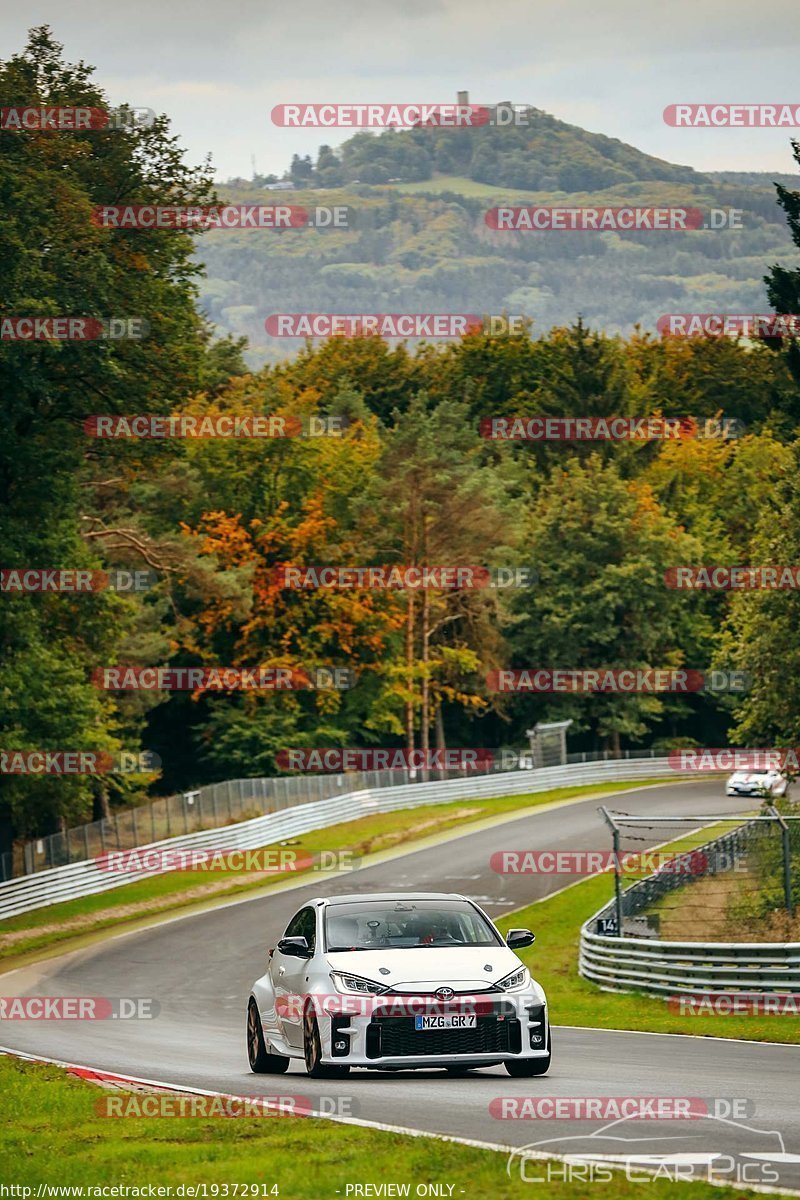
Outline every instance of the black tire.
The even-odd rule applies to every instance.
[[[259,1014],[255,1001],[251,998],[248,1005],[247,1028],[247,1040],[248,1058],[251,1071],[255,1073],[263,1073],[280,1074],[287,1071],[290,1061],[288,1057],[269,1053],[266,1048]]]
[[[312,1078],[343,1078],[349,1074],[350,1068],[346,1065],[330,1065],[322,1062],[322,1051],[318,1023],[313,1008],[309,1006],[305,1012],[303,1022],[303,1044],[305,1065],[308,1076]]]
[[[532,1077],[545,1075],[551,1067],[551,1056],[549,1052],[546,1058],[513,1060],[507,1060],[504,1065],[508,1074],[513,1077]]]

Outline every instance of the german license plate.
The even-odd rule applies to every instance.
[[[415,1031],[446,1029],[464,1029],[475,1028],[477,1018],[475,1014],[444,1014],[440,1015],[415,1015]]]

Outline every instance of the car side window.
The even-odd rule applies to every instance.
[[[312,908],[308,908],[302,911],[303,925],[300,931],[300,936],[305,936],[310,950],[313,954],[315,950],[316,936],[316,913]]]
[[[303,908],[290,920],[283,937],[302,936],[306,938],[309,948],[313,953],[315,949],[316,931],[316,914],[312,908]]]
[[[290,921],[283,936],[285,937],[302,936],[301,922],[303,921],[304,915],[307,910],[303,909],[296,913]]]

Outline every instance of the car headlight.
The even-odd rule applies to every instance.
[[[527,968],[523,966],[497,982],[496,986],[504,991],[515,990],[527,986],[530,982],[530,977]]]
[[[359,976],[347,973],[332,971],[331,978],[337,990],[344,993],[359,994],[382,994],[386,989],[384,985]]]

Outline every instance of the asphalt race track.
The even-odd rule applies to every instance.
[[[390,1073],[355,1071],[344,1080],[309,1080],[298,1063],[284,1077],[256,1076],[248,1070],[244,1035],[245,1007],[249,988],[293,912],[314,895],[375,890],[440,890],[469,894],[496,917],[569,884],[568,876],[501,876],[489,869],[490,854],[501,849],[609,849],[609,834],[593,797],[575,804],[527,816],[333,878],[327,875],[281,893],[266,893],[204,913],[184,917],[6,974],[0,990],[5,994],[155,997],[161,1008],[156,1020],[4,1022],[0,1039],[5,1046],[59,1060],[175,1084],[243,1095],[288,1093],[310,1097],[316,1107],[338,1105],[360,1119],[512,1146],[530,1145],[559,1154],[670,1155],[702,1178],[706,1159],[717,1153],[716,1169],[733,1182],[800,1189],[800,1047],[569,1028],[569,1012],[557,1012],[553,1066],[545,1079],[511,1079],[501,1066],[459,1078],[437,1071]],[[749,1099],[753,1115],[738,1123],[719,1119],[622,1123],[598,1137],[599,1122],[560,1120],[495,1120],[489,1103],[499,1096],[686,1096]],[[724,796],[719,780],[634,789],[602,802],[612,808],[638,814],[722,814],[741,810],[742,804]],[[689,826],[654,826],[642,831],[652,846],[686,831]],[[529,1179],[544,1168],[529,1161],[524,1168]]]

